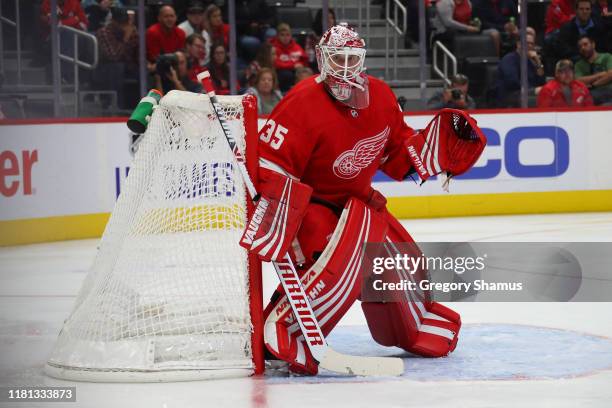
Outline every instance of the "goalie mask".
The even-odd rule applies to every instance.
[[[355,109],[362,109],[367,107],[369,103],[368,84],[364,66],[366,50],[364,41],[359,34],[345,23],[341,23],[332,27],[325,32],[316,48],[316,55],[320,74],[317,80],[324,83],[329,92],[339,101]]]

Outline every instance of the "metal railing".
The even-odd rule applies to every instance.
[[[16,45],[17,67],[17,85],[20,85],[22,80],[22,68],[21,45],[20,18],[20,8],[19,6],[20,0],[15,0],[15,21],[11,20],[3,15],[2,10],[2,1],[0,1],[0,73],[4,75],[4,47],[3,28],[3,24],[16,28]]]
[[[370,38],[371,26],[371,9],[372,5],[370,0],[352,0],[348,5],[349,0],[330,0],[330,6],[335,8],[338,22],[352,20],[352,18],[348,18],[347,11],[347,6],[357,9],[357,17],[356,24],[353,24],[360,34],[367,39]]]
[[[406,34],[407,28],[407,8],[401,4],[399,0],[386,0],[386,13],[385,18],[386,22],[385,35],[385,80],[397,79],[398,45],[398,36],[403,39]],[[393,64],[393,77],[389,79],[389,66],[390,48],[389,44],[390,36],[390,27],[393,35],[393,55],[394,59]],[[393,17],[391,17],[391,7],[393,7]],[[399,16],[401,11],[402,16],[400,20]]]
[[[451,81],[448,70],[450,60],[452,69],[452,74],[454,77],[457,73],[457,58],[439,41],[435,41],[432,52],[433,61],[433,69],[435,73],[443,79],[446,85],[450,85]],[[441,51],[443,57],[442,68],[440,68],[438,59],[439,51]]]
[[[346,0],[330,0],[329,5],[329,7],[334,7],[336,12],[336,17],[339,21],[340,23],[340,19],[347,20],[346,15]],[[321,17],[325,19],[325,16]]]
[[[79,67],[90,70],[96,69],[98,62],[98,43],[95,35],[67,26],[60,26],[58,29],[58,35],[63,31],[72,33],[73,49],[73,55],[71,56],[62,54],[60,50],[58,55],[61,60],[69,62],[73,64],[74,74],[74,94],[75,116],[79,116],[80,110],[79,85]],[[79,38],[84,38],[90,41],[93,46],[93,61],[89,63],[79,59]]]

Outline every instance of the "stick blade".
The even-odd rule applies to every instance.
[[[404,364],[402,359],[389,357],[369,357],[345,355],[330,348],[326,352],[324,357],[319,366],[330,371],[351,375],[364,376],[399,376],[403,374],[404,370]]]

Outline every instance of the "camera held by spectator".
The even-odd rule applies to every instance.
[[[187,58],[184,52],[180,51],[173,53],[160,55],[156,63],[157,68],[156,81],[156,89],[162,89],[164,94],[172,90],[188,91],[197,93],[201,91],[201,85],[193,81],[189,77],[189,71],[187,63]]]
[[[167,53],[159,55],[156,61],[156,72],[160,77],[164,77],[171,72],[171,68],[178,69],[178,59],[176,53]]]
[[[431,97],[427,104],[429,109],[455,108],[456,109],[474,109],[476,105],[473,99],[468,95],[469,79],[464,74],[458,74],[451,78],[451,84],[443,90],[439,91]]]

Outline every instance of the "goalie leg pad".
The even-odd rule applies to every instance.
[[[311,187],[292,178],[269,170],[260,185],[260,197],[240,241],[240,245],[259,256],[261,260],[268,262],[274,260],[281,260],[287,252],[297,232],[307,207],[312,191]]]
[[[447,355],[455,349],[461,324],[460,315],[450,309],[436,302],[431,301],[428,293],[415,291],[393,293],[395,297],[392,302],[363,302],[362,306],[369,328],[374,339],[380,344],[387,346],[396,346],[412,353],[426,357],[439,357]],[[394,243],[400,242],[414,242],[403,226],[387,211],[386,218],[389,228],[386,237],[388,256],[393,256],[401,251]],[[399,270],[394,280],[407,279],[417,282],[426,276],[425,271],[419,271],[412,275],[406,271]]]
[[[321,255],[328,244],[332,236],[338,222],[338,217],[333,210],[323,205],[315,203],[310,203],[305,214],[303,222],[297,235],[297,241],[302,254],[304,258],[301,269],[308,270]],[[295,257],[297,261],[297,255]]]
[[[363,259],[363,242],[381,241],[386,233],[386,223],[383,218],[359,200],[351,199],[347,204],[328,244],[319,258],[304,274],[301,279],[323,333],[326,337],[358,297],[361,289],[361,266]],[[316,374],[318,370],[317,362],[312,359],[303,340],[299,326],[295,320],[286,296],[283,295],[265,309],[264,340],[269,351],[277,357],[290,363],[292,371],[309,374]]]

